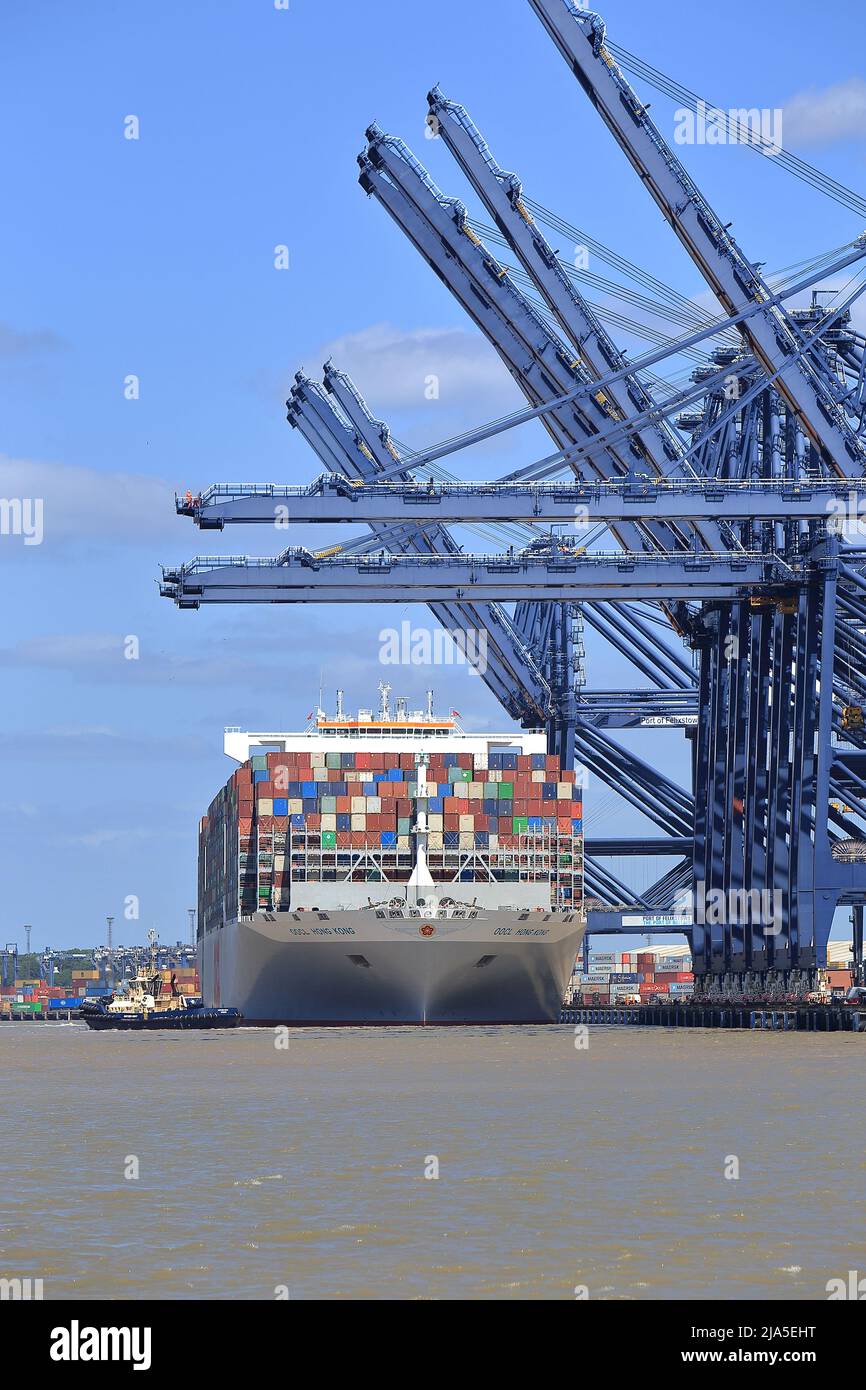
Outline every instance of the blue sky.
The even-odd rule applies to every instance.
[[[0,536],[4,623],[0,643],[0,838],[3,876],[2,937],[23,941],[22,923],[32,922],[37,947],[101,939],[107,912],[122,919],[125,898],[136,895],[141,911],[114,939],[141,939],[152,924],[169,940],[184,932],[195,893],[195,822],[230,769],[222,753],[223,725],[298,727],[324,683],[344,685],[350,704],[375,698],[381,626],[424,614],[409,607],[177,611],[157,595],[158,565],[200,552],[277,549],[255,533],[204,539],[173,512],[172,491],[224,479],[303,481],[318,472],[317,461],[285,420],[284,399],[298,366],[317,374],[327,353],[350,370],[373,410],[413,445],[439,439],[520,404],[508,374],[383,210],[358,189],[355,159],[371,120],[406,138],[444,190],[474,202],[442,143],[424,139],[425,93],[435,82],[470,110],[503,166],[519,171],[529,194],[690,295],[701,296],[700,280],[523,0],[442,1],[436,6],[291,0],[287,13],[265,0],[117,3],[7,0],[0,17],[4,140],[0,328],[0,495],[45,497],[45,541],[38,547]],[[785,107],[791,149],[857,189],[866,186],[866,124],[863,92],[864,10],[832,1],[820,8],[793,0],[703,8],[613,0],[604,11],[612,38],[723,106]],[[688,149],[687,165],[748,253],[776,269],[848,240],[860,230],[849,214],[743,149]],[[463,673],[405,668],[393,685],[411,696],[433,684],[474,728],[503,723],[482,682]],[[463,477],[505,471],[545,449],[544,435],[527,433],[452,462]],[[590,685],[614,685],[626,672],[590,644]],[[668,765],[686,769],[681,738],[652,735]],[[421,382],[431,367],[443,376],[439,402],[424,401]],[[654,96],[654,118],[671,134],[672,105]],[[289,246],[290,270],[274,270],[274,245]],[[139,117],[140,139],[123,139],[126,116]],[[140,399],[124,399],[127,375],[140,377]],[[139,660],[124,659],[124,638],[138,638]]]

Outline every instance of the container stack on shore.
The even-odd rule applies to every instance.
[[[292,882],[339,880],[407,882],[414,863],[412,836],[419,807],[415,753],[312,751],[257,754],[240,767],[212,803],[200,826],[199,891],[201,930],[208,930],[222,921],[289,907]],[[428,757],[426,796],[428,864],[434,879],[469,881],[491,877],[475,860],[481,856],[501,881],[555,879],[555,899],[562,906],[581,906],[583,803],[573,770],[561,769],[556,756],[493,751],[485,755],[459,752],[431,752]]]
[[[78,1009],[85,997],[109,998],[115,988],[110,984],[100,984],[98,970],[73,970],[71,983],[51,986],[41,979],[28,980],[18,979],[9,985],[0,987],[0,1017],[15,1015],[49,1016],[53,1011],[65,1012]],[[168,994],[173,972],[180,992],[190,997],[199,996],[201,992],[198,973],[195,967],[177,967],[176,971],[161,969],[162,991]]]
[[[614,1004],[625,1001],[644,1002],[657,998],[665,1002],[690,997],[694,990],[691,956],[686,946],[662,946],[652,950],[617,952],[590,952],[588,972],[583,972],[580,960],[576,965],[565,996],[567,1004]]]

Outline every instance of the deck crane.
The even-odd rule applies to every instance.
[[[605,44],[605,25],[601,17],[564,0],[529,0],[533,8],[595,108],[623,150],[727,314],[734,315],[748,305],[771,298],[771,291],[709,204],[649,116],[648,111],[624,77]],[[866,451],[849,424],[829,385],[830,373],[817,348],[791,365],[787,365],[802,336],[789,315],[779,305],[765,308],[743,322],[741,330],[751,350],[770,376],[778,372],[777,388],[809,436],[823,466],[842,476],[861,477],[866,463]]]

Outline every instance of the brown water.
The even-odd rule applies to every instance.
[[[577,1051],[571,1027],[430,1029],[307,1029],[291,1032],[288,1051],[276,1050],[272,1030],[149,1036],[91,1033],[82,1025],[0,1024],[3,1100],[0,1142],[0,1276],[43,1277],[45,1298],[271,1298],[282,1284],[293,1298],[573,1298],[576,1285],[587,1285],[590,1298],[826,1298],[826,1280],[866,1266],[863,1189],[864,1039],[858,1036],[591,1028],[588,1051]],[[727,1155],[739,1157],[740,1179],[723,1177]],[[139,1180],[123,1178],[129,1155],[139,1159]],[[439,1179],[425,1179],[425,1159],[439,1159]]]

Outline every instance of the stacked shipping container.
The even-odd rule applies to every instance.
[[[589,969],[585,974],[576,966],[569,986],[568,997],[571,1003],[616,1003],[618,999],[639,995],[644,1001],[658,996],[687,997],[694,991],[691,956],[684,952],[673,953],[671,948],[661,948],[656,952],[649,951],[613,952],[590,952]]]
[[[412,832],[418,815],[416,753],[309,750],[255,755],[239,768],[212,803],[199,828],[199,929],[210,930],[224,920],[289,906],[291,881],[327,882],[352,877],[372,881],[407,882],[414,862]],[[561,769],[556,756],[492,751],[486,755],[439,751],[427,754],[427,860],[434,880],[491,881],[476,861],[483,859],[498,880],[547,877],[556,881],[556,900],[571,907],[581,902],[582,801],[573,770]]]

